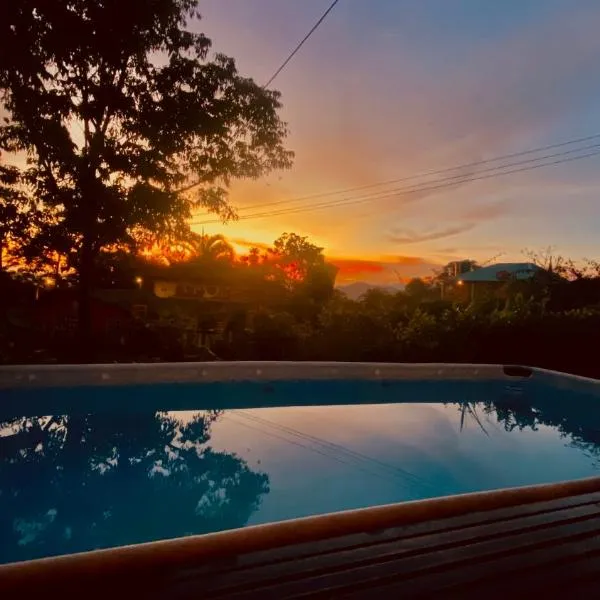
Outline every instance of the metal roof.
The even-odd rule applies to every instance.
[[[532,263],[498,263],[459,275],[456,280],[467,282],[493,282],[504,281],[512,279],[524,280],[533,278],[535,274],[544,270]]]

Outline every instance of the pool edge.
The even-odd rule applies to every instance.
[[[61,556],[0,565],[0,590],[63,581],[67,576],[70,582],[126,574],[128,578],[151,568],[170,566],[180,568],[199,565],[202,560],[229,557],[244,553],[268,550],[286,545],[307,543],[368,530],[377,530],[409,524],[428,519],[441,519],[476,511],[483,512],[510,506],[521,505],[600,491],[600,476],[584,479],[472,493],[344,511],[241,528],[227,531]]]
[[[302,379],[319,380],[348,379],[363,380],[401,379],[406,380],[476,380],[491,379],[510,381],[532,379],[553,383],[567,382],[579,389],[600,390],[599,380],[522,365],[428,363],[296,362],[252,362],[145,363],[73,365],[0,365],[0,390],[29,389],[49,387],[72,387],[84,385],[109,386],[144,384],[193,383],[233,381],[276,381]]]

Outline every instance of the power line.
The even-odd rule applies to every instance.
[[[466,179],[480,174],[502,170],[511,167],[527,164],[580,152],[591,149],[600,148],[600,144],[593,144],[587,146],[515,162],[482,169],[470,174],[462,174],[445,177],[418,185],[417,187],[411,188],[402,187],[389,190],[385,190],[359,197],[359,201],[376,200],[382,198],[388,198],[400,193],[412,193],[420,191],[428,191],[430,187],[422,187],[440,183],[451,185],[453,181],[456,185],[464,183]],[[239,219],[249,218],[255,216],[284,214],[288,211],[291,212],[311,208],[317,208],[323,206],[333,206],[347,202],[349,199],[339,199],[311,205],[304,207],[292,207],[273,212],[265,213],[256,213],[253,215],[244,215]]]
[[[585,142],[600,138],[600,133],[589,136],[574,139],[495,157],[454,166],[441,169],[425,171],[417,174],[370,184],[363,185],[330,192],[325,192],[289,199],[247,206],[240,209],[244,211],[302,201],[336,195],[384,186],[451,172],[457,170],[470,168],[501,161],[571,145]]]
[[[272,216],[302,212],[313,209],[332,207],[390,198],[400,195],[406,195],[460,185],[473,181],[514,173],[576,160],[597,154],[597,152],[559,161],[545,163],[522,169],[520,168],[506,171],[502,170],[512,167],[566,155],[594,148],[600,148],[600,144],[593,144],[585,147],[516,162],[480,170],[469,175],[457,175],[427,182],[418,186],[410,188],[397,188],[374,193],[356,198],[344,199],[319,203],[306,206],[294,207],[273,211],[240,216],[240,220],[251,218],[259,218],[265,216]],[[491,176],[479,176],[483,173],[493,172]],[[501,171],[496,173],[493,171]]]
[[[224,418],[250,429],[260,432],[274,438],[282,440],[288,443],[310,451],[340,463],[354,468],[373,476],[388,480],[394,480],[391,476],[387,474],[378,473],[365,468],[364,467],[348,461],[333,454],[323,451],[312,445],[299,442],[282,435],[266,430],[261,427],[251,425],[233,418],[230,416],[225,416]]]
[[[515,173],[535,170],[541,168],[579,160],[600,154],[600,149],[596,151],[573,157],[565,158],[531,166],[512,169],[475,177],[469,176],[457,176],[445,178],[407,189],[401,188],[394,190],[387,190],[369,195],[356,198],[349,198],[298,207],[239,216],[239,220],[245,220],[299,213],[314,210],[324,209],[357,204],[413,194],[438,190],[453,187],[467,183],[498,177]],[[533,160],[539,161],[544,158],[537,158],[496,167],[482,171],[506,169],[507,167],[529,163]],[[201,225],[222,222],[214,219],[209,221],[192,222],[191,225]],[[575,152],[579,152],[586,148],[581,148],[561,153],[557,153],[551,156],[562,156]],[[597,148],[600,144],[591,146]]]
[[[270,85],[283,70],[305,43],[321,24],[339,1],[340,0],[334,0],[330,6],[295,48],[287,58],[275,72],[263,87],[267,89]]]
[[[431,483],[420,477],[406,470],[389,463],[351,449],[339,444],[327,441],[322,438],[305,433],[301,431],[269,420],[250,413],[244,413],[237,410],[230,410],[235,414],[260,424],[270,427],[286,434],[290,434],[296,437],[317,445],[331,452],[337,452],[337,453],[355,460],[373,464],[388,471],[404,480],[408,480],[412,483],[427,487],[431,487]]]
[[[432,170],[409,176],[389,180],[372,184],[363,185],[330,192],[319,193],[301,197],[254,205],[242,208],[243,211],[295,203],[308,200],[328,197],[350,192],[359,191],[422,178],[432,176],[506,160],[519,157],[580,143],[600,138],[600,133],[589,136],[574,139],[495,157],[488,159],[472,162],[442,169]],[[213,223],[221,221],[214,220],[206,223]],[[498,169],[508,165],[498,165]],[[199,221],[191,224],[201,224]],[[247,215],[242,215],[242,220]],[[538,161],[544,157],[538,157]],[[570,152],[578,151],[579,149]],[[380,193],[385,193],[385,190]]]
[[[345,206],[367,202],[426,192],[434,191],[454,187],[475,181],[484,180],[520,172],[530,171],[540,168],[578,160],[600,154],[600,150],[584,155],[570,158],[522,168],[518,168],[510,170],[477,177],[468,177],[455,181],[445,182],[438,185],[423,186],[405,190],[398,190],[373,196],[342,200],[293,209],[283,209],[277,212],[273,212],[250,215],[245,215],[240,219],[250,219],[299,213],[314,210],[331,208],[339,206]]]
[[[289,63],[301,48],[326,18],[340,0],[335,0],[328,8],[311,29],[294,49],[291,53],[270,78],[263,86],[263,89],[267,89],[270,85]],[[202,184],[201,180],[188,185],[178,190],[178,193],[185,193]]]

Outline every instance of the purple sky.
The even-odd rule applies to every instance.
[[[238,207],[378,182],[465,163],[600,132],[600,3],[580,0],[528,0],[493,2],[449,0],[341,0],[329,17],[273,85],[283,93],[284,115],[290,126],[289,146],[297,152],[294,169],[259,182],[234,187],[232,197]],[[503,260],[521,259],[521,249],[552,246],[574,258],[598,256],[597,232],[600,221],[598,157],[577,162],[414,196],[369,202],[355,206],[249,220],[226,226],[224,233],[237,238],[267,242],[288,229],[313,237],[333,256],[393,262],[395,256],[421,257],[424,267],[465,255],[483,260],[503,251]],[[329,4],[326,0],[204,0],[199,4],[204,18],[197,26],[213,39],[215,49],[236,57],[241,72],[264,83]]]

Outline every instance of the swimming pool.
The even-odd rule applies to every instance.
[[[214,363],[202,365],[126,365],[79,367],[3,367],[0,372],[0,562],[4,563],[216,531],[329,512],[453,494],[578,478],[598,474],[600,451],[600,407],[597,382],[536,370],[490,366],[243,363]]]

